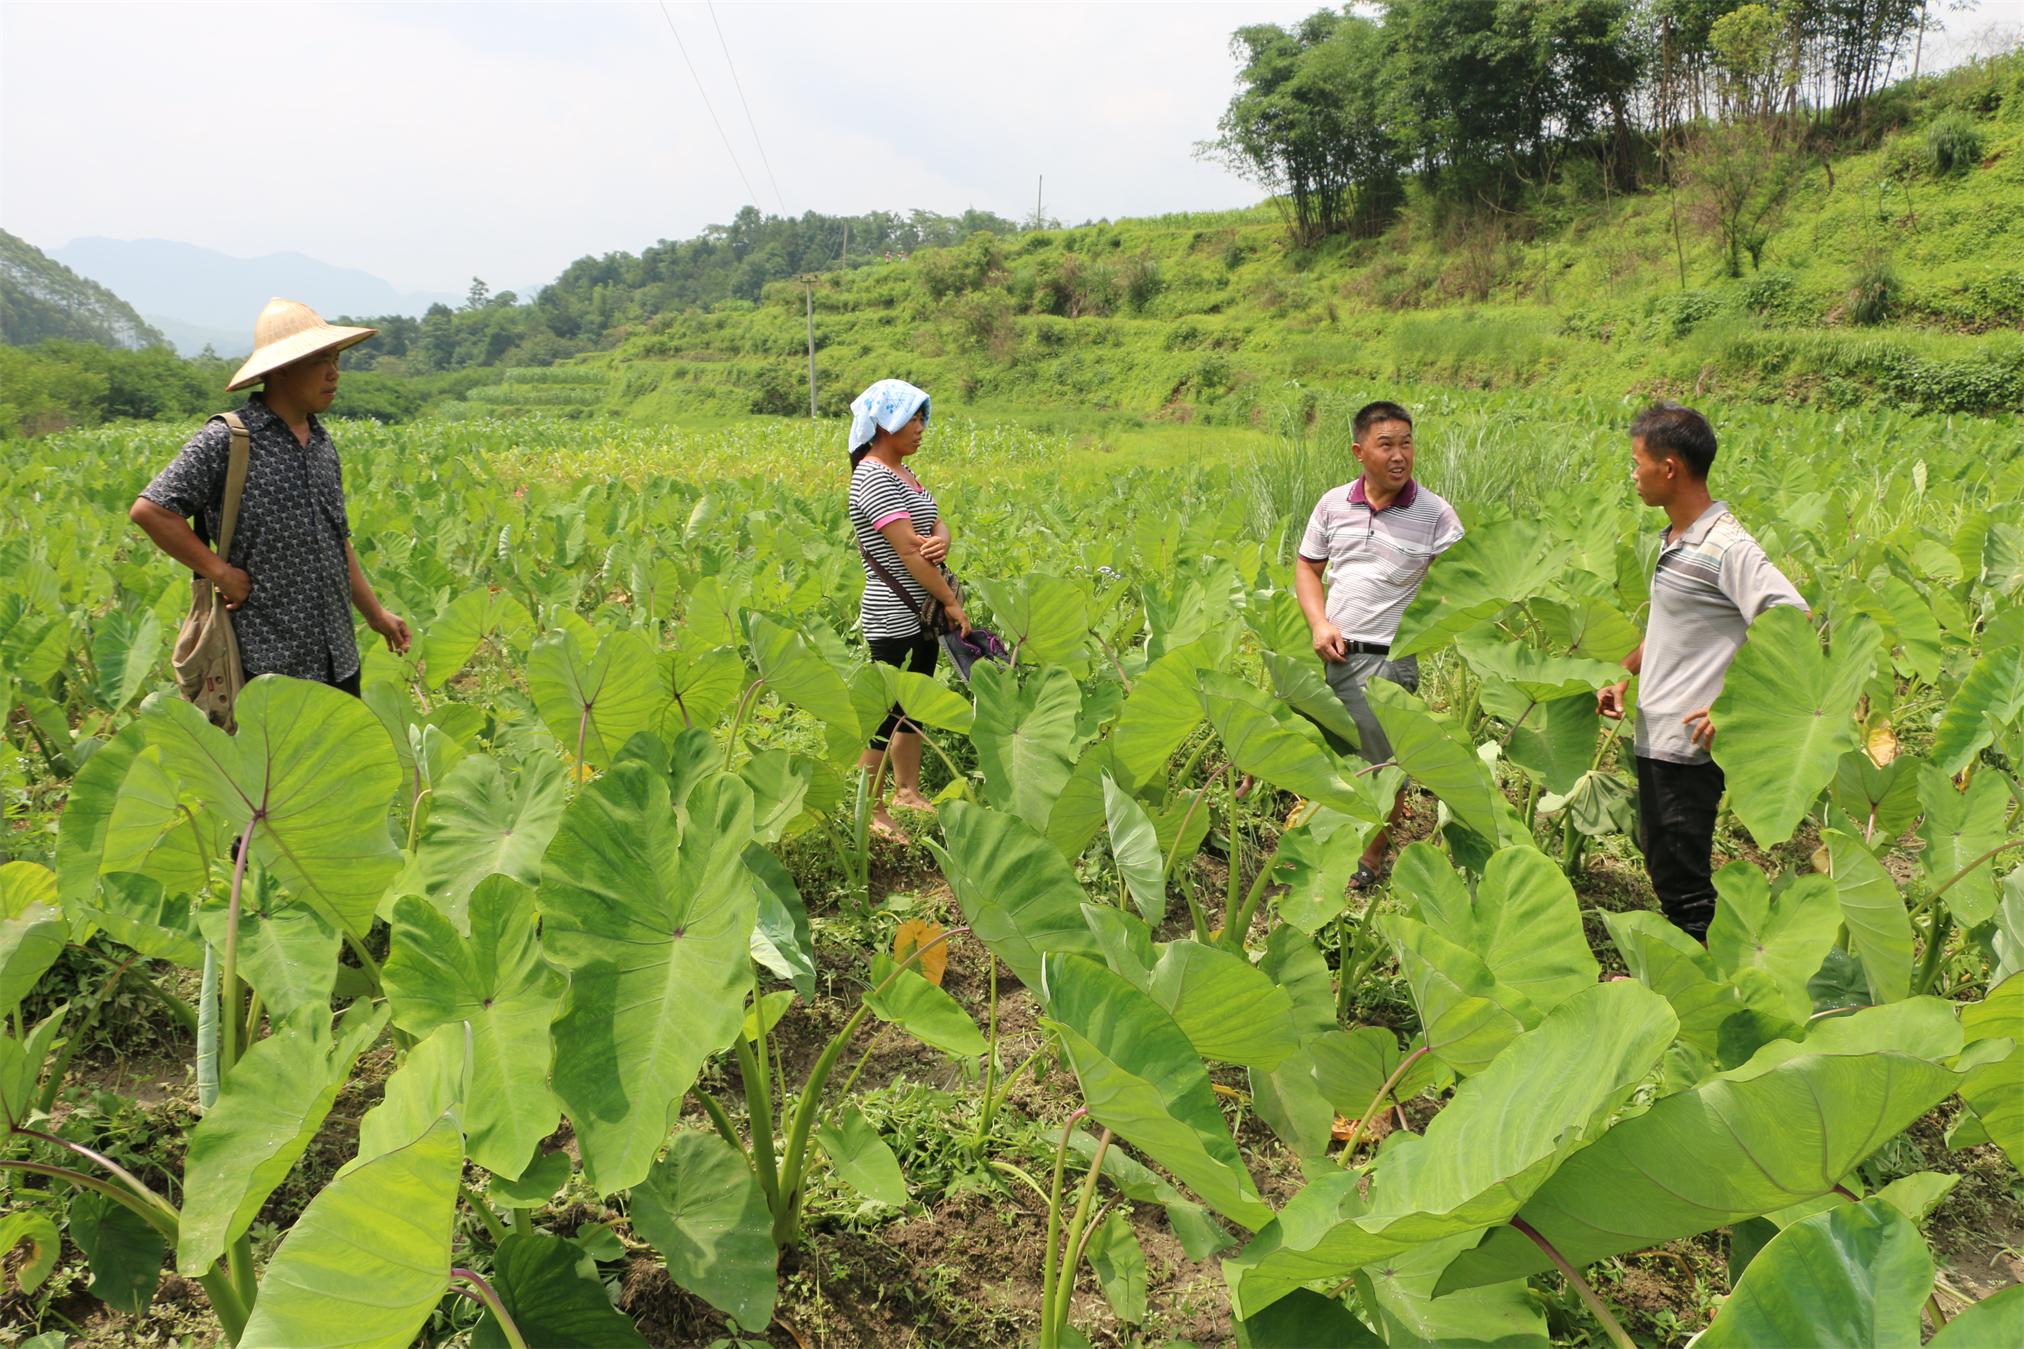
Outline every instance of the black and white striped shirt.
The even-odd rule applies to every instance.
[[[915,615],[929,595],[909,573],[880,528],[898,519],[908,519],[917,533],[925,537],[932,533],[939,518],[937,503],[924,486],[915,487],[885,465],[868,454],[854,470],[849,491],[849,516],[859,547],[888,571],[906,590],[913,603],[904,605],[868,562],[864,564],[866,584],[861,604],[860,623],[866,638],[913,637],[922,631]]]

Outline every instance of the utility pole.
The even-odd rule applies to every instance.
[[[1044,175],[1040,175],[1037,180],[1036,193],[1036,208],[1033,226],[1035,230],[1042,228],[1044,220],[1042,205],[1043,201]]]
[[[817,419],[817,397],[815,344],[813,324],[812,291],[812,277],[803,279],[805,283],[810,414],[812,420]]]

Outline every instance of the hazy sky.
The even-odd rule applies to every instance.
[[[1294,22],[1319,3],[1098,4],[715,4],[640,4],[35,4],[0,2],[0,225],[48,249],[83,235],[180,240],[243,256],[290,250],[376,273],[404,289],[460,291],[474,273],[501,287],[543,284],[575,257],[688,236],[752,201],[766,211],[985,208],[1016,217],[1032,208],[1036,175],[1045,174],[1047,211],[1067,221],[1247,204],[1258,192],[1190,152],[1213,128],[1234,87],[1228,35],[1244,22]],[[1937,44],[1940,59],[1983,28],[2019,17],[2021,0],[1978,0]],[[670,20],[753,187],[748,193],[690,75]],[[733,63],[772,174],[769,178],[733,82]]]
[[[1032,209],[1036,175],[1046,174],[1047,211],[1066,220],[1246,204],[1258,192],[1190,153],[1213,127],[1234,86],[1227,35],[1246,21],[1293,22],[1316,4],[972,5],[716,4],[715,13],[773,175],[768,178],[708,7],[693,2],[564,5],[83,4],[0,5],[0,225],[46,248],[86,235],[171,238],[246,256],[287,249],[371,271],[406,289],[461,290],[474,272],[501,286],[545,282],[576,257],[691,235],[753,201],[766,211],[984,208],[1015,216]],[[753,188],[746,192],[668,23],[671,19]]]

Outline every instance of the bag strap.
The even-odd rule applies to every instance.
[[[229,563],[229,551],[235,529],[247,473],[250,448],[250,432],[236,412],[227,411],[216,417],[227,425],[230,436],[230,446],[217,549],[218,556]]]
[[[859,547],[860,554],[879,579],[901,602],[909,613],[919,613],[923,602],[915,600],[911,594],[905,590],[888,569],[865,548],[861,541]],[[931,594],[925,602],[931,605],[934,601]]]

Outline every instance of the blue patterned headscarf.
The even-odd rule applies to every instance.
[[[877,430],[896,432],[920,412],[927,419],[930,397],[926,392],[901,379],[883,379],[872,385],[851,402],[852,420],[848,449],[853,454],[871,443]]]

